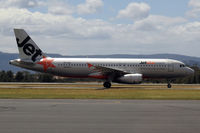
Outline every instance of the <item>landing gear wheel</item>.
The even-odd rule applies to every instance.
[[[167,87],[170,88],[172,87],[170,83],[168,83]]]
[[[106,88],[110,88],[111,87],[111,83],[109,82],[104,82],[103,86]]]
[[[172,80],[172,79],[167,79],[167,87],[170,88],[173,86],[171,84]]]

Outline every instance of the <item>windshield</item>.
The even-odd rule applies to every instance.
[[[180,64],[180,67],[185,67],[185,65],[184,64]]]

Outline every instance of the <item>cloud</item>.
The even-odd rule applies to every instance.
[[[101,0],[85,0],[87,1],[83,4],[79,4],[77,7],[77,13],[80,14],[91,14],[96,13],[100,8],[101,10],[101,8],[103,5],[103,1]]]
[[[60,15],[71,14],[75,12],[75,7],[73,7],[73,6],[66,3],[67,2],[59,1],[51,1],[47,3],[45,4],[47,4],[48,12],[52,14]]]
[[[190,0],[188,4],[188,6],[192,9],[186,12],[186,16],[192,18],[199,18],[200,16],[200,0]]]
[[[134,23],[128,24],[113,23],[102,19],[87,19],[80,17],[75,17],[70,13],[61,10],[53,12],[50,8],[48,12],[31,11],[27,8],[17,8],[12,6],[8,8],[0,8],[0,25],[1,51],[8,52],[17,52],[16,44],[13,32],[13,28],[24,28],[33,38],[40,47],[45,51],[49,53],[59,53],[67,55],[88,54],[121,54],[125,53],[130,54],[140,54],[163,53],[176,53],[190,55],[199,55],[200,29],[200,22],[196,21],[194,22],[188,21],[184,18],[180,17],[170,17],[158,15],[148,14],[148,16],[138,19]],[[67,3],[61,2],[54,6],[62,8],[65,7]],[[74,13],[77,9],[73,9]]]
[[[200,8],[200,1],[198,0],[190,0],[188,4],[189,6],[193,7]]]
[[[118,18],[126,18],[134,20],[138,20],[143,19],[147,17],[148,17],[150,9],[150,6],[148,4],[144,3],[136,3],[132,2],[134,3],[129,3],[127,7],[126,8],[119,11],[117,17]]]
[[[81,18],[75,18],[69,15],[60,15],[48,13],[34,12],[30,12],[30,11],[26,9],[10,8],[7,9],[3,8],[4,9],[0,9],[0,25],[1,29],[5,29],[1,31],[8,31],[12,32],[13,27],[14,28],[24,28],[29,30],[33,32],[35,32],[46,35],[53,36],[64,36],[69,38],[84,39],[90,38],[91,39],[104,39],[109,38],[108,32],[112,29],[109,24],[104,21],[96,19],[97,20],[88,20]],[[7,33],[3,33],[4,35]]]
[[[32,8],[43,4],[43,2],[42,1],[34,0],[0,0],[0,7],[3,8],[8,8],[12,7],[19,8]]]
[[[187,20],[181,17],[170,17],[155,15],[150,15],[146,18],[141,20],[136,21],[134,24],[134,26],[135,30],[148,31],[152,31],[154,32],[159,31],[163,31],[165,32],[168,28],[173,27],[177,25],[179,25],[183,23],[187,22]]]

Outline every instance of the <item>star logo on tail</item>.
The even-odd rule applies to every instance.
[[[55,68],[57,67],[53,64],[52,63],[54,59],[49,59],[44,56],[43,55],[43,59],[39,62],[37,64],[43,65],[44,72],[46,72],[49,67]]]

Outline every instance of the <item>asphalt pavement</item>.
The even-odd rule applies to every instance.
[[[200,132],[200,101],[192,100],[191,101],[187,100],[92,100],[46,99],[0,99],[0,132],[3,133],[196,133]]]

